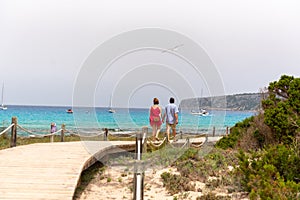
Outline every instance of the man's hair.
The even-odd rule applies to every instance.
[[[174,103],[175,101],[173,97],[171,97],[169,101],[170,103]]]

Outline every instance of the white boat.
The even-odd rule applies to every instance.
[[[2,86],[2,91],[1,104],[0,109],[3,110],[7,110],[7,108],[4,104],[4,82]]]
[[[202,108],[201,109],[202,105],[202,101],[201,100],[202,100],[202,96],[203,90],[201,90],[201,94],[199,105],[199,109],[195,111],[196,110],[191,110],[191,114],[194,115],[204,116],[208,116],[209,114],[209,112]]]
[[[204,109],[199,109],[201,110],[197,111],[192,110],[191,113],[192,115],[207,116],[209,115],[209,112]]]
[[[114,109],[110,108],[108,110],[109,113],[115,113],[116,111]]]
[[[110,97],[110,105],[108,111],[110,113],[115,113],[116,112],[112,107],[112,97]]]

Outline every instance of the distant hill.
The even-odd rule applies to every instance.
[[[188,110],[195,110],[201,108],[206,109],[235,110],[244,111],[248,110],[251,111],[258,110],[260,107],[261,98],[261,94],[257,93],[246,93],[244,94],[238,94],[222,96],[211,97],[195,98],[186,99],[182,101],[181,102],[179,106],[181,109]]]

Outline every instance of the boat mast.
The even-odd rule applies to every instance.
[[[109,109],[112,109],[112,93],[110,96],[109,107]]]
[[[202,103],[203,89],[202,87],[201,89],[201,94],[199,102],[199,112],[200,112],[202,108],[201,109]]]
[[[2,88],[2,93],[1,102],[1,106],[4,107],[4,83],[3,81]]]

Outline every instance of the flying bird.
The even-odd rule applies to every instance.
[[[180,44],[178,45],[177,45],[171,48],[163,50],[162,53],[164,53],[168,51],[177,51],[178,49],[179,48],[183,46],[184,46],[184,44]]]

